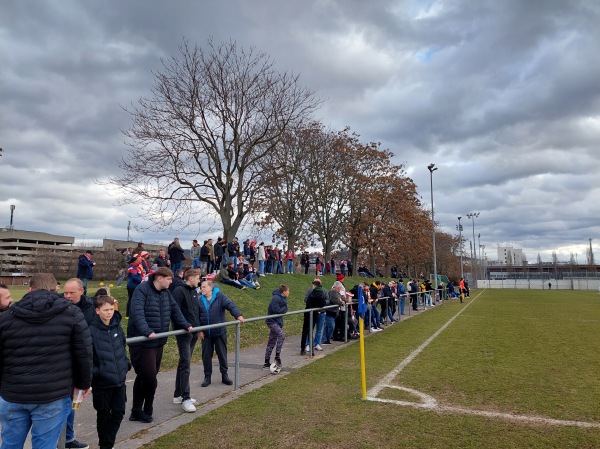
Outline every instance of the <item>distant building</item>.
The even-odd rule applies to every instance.
[[[527,264],[526,256],[524,254],[522,249],[518,249],[511,246],[501,247],[500,246],[497,248],[498,256],[498,261],[500,264],[516,266],[522,266]]]

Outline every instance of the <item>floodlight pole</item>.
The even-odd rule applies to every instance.
[[[10,218],[10,222],[9,229],[12,230],[14,229],[13,224],[14,215],[14,211],[16,207],[15,205],[10,205],[10,209],[11,213]],[[591,238],[590,241],[591,243]]]
[[[131,221],[128,221],[127,230],[127,240],[129,243],[130,239],[130,231]]]
[[[458,223],[457,229],[459,230],[459,239],[460,243],[459,244],[460,260],[461,274],[461,278],[464,278],[463,265],[463,251],[462,246],[463,248],[462,231],[462,226],[460,221],[462,218],[460,215],[458,218],[459,225]]]
[[[477,251],[475,245],[476,240],[475,239],[475,218],[479,217],[480,213],[476,212],[477,213],[469,213],[468,212],[467,217],[472,220],[473,238],[473,244],[472,251],[473,249],[472,262],[473,264],[475,269],[474,271],[475,279],[473,280],[475,284],[474,287],[476,287],[477,281]]]
[[[434,302],[436,297],[437,289],[437,272],[436,249],[435,226],[434,212],[433,191],[433,172],[437,169],[433,163],[432,163],[427,167],[430,173],[431,204],[432,226],[433,253],[434,269],[434,290],[433,294]]]

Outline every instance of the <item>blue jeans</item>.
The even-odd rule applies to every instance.
[[[371,310],[372,316],[371,315],[372,323],[372,327],[379,328],[380,326],[380,313],[376,306],[373,306]]]
[[[123,269],[119,269],[119,272],[117,282],[117,287],[120,287],[127,273],[127,270]]]
[[[200,259],[198,258],[193,258],[192,263],[193,270],[194,269],[196,269],[200,267]]]
[[[2,425],[2,449],[22,449],[27,436],[31,428],[32,449],[56,449],[60,433],[71,409],[71,397],[66,397],[46,404],[22,404],[7,402],[0,396],[0,421]]]
[[[321,312],[318,314],[317,321],[317,327],[314,340],[314,346],[319,345],[320,345],[321,341],[323,341],[323,332],[325,321],[325,312]]]
[[[259,263],[259,273],[264,275],[265,273],[265,260],[260,260]]]
[[[74,426],[75,410],[71,409],[71,410],[67,418],[66,425],[66,435],[65,442],[72,442],[75,438],[74,430]]]
[[[182,262],[171,263],[171,269],[174,275],[176,275],[176,273],[178,270],[182,268]]]
[[[333,337],[334,330],[335,326],[335,317],[327,315],[325,315],[325,333],[323,341],[330,341]]]
[[[290,259],[288,260],[287,261],[287,273],[291,273],[290,274],[294,272],[293,262],[294,261]]]
[[[235,256],[229,255],[229,261],[231,261],[233,262],[233,266],[234,270],[236,270],[238,265],[238,258]]]
[[[404,315],[404,313],[406,297],[403,295],[400,300],[400,314],[403,315]]]

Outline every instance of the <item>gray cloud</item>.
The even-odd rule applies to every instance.
[[[414,0],[377,2],[347,1],[312,2],[263,0],[254,2],[115,1],[50,3],[9,0],[0,5],[0,50],[3,55],[3,69],[0,73],[0,135],[5,154],[0,160],[0,216],[8,223],[9,204],[17,204],[16,227],[98,239],[105,237],[124,238],[128,221],[137,215],[133,207],[115,207],[117,198],[93,180],[103,181],[116,171],[117,160],[128,155],[121,130],[128,128],[131,120],[123,108],[149,94],[160,60],[175,55],[183,37],[202,45],[211,36],[216,42],[232,39],[270,54],[279,69],[300,74],[302,82],[327,100],[317,116],[326,124],[338,128],[349,125],[367,141],[379,141],[403,163],[419,187],[425,203],[430,201],[428,164],[435,161],[434,190],[437,222],[446,232],[456,232],[457,216],[480,210],[475,226],[490,257],[496,245],[515,242],[533,261],[539,252],[547,261],[553,249],[565,260],[575,251],[583,261],[587,239],[599,237],[600,152],[596,149],[600,135],[600,57],[598,53],[600,6],[596,1],[418,1]],[[136,232],[148,241],[169,240],[175,232],[186,240],[205,230]]]

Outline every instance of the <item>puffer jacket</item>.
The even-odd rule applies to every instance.
[[[335,305],[342,306],[342,299],[339,292],[333,289],[328,292],[328,305]],[[339,308],[334,308],[332,309],[326,309],[326,315],[336,318],[339,314]]]
[[[242,313],[233,302],[227,296],[223,294],[217,286],[214,285],[211,298],[207,298],[203,295],[201,295],[200,302],[200,325],[202,326],[226,322],[225,314],[225,310],[229,311],[233,317],[237,319]],[[209,329],[203,332],[208,336],[213,337],[221,336],[227,334],[227,327],[221,327],[219,328]]]
[[[199,302],[197,289],[187,284],[178,286],[173,293],[174,298],[184,317],[194,328],[200,325],[199,316]],[[173,322],[173,329],[183,329],[175,322]]]
[[[272,298],[269,304],[268,309],[268,315],[283,314],[288,312],[288,308],[287,299],[280,293],[279,289],[275,289],[272,293]],[[277,324],[281,327],[283,327],[283,317],[278,317],[274,318],[266,318],[266,325],[273,324]]]
[[[115,311],[114,315],[108,325],[104,324],[97,314],[91,322],[89,327],[92,338],[93,348],[93,367],[92,388],[107,388],[120,386],[124,384],[126,380],[126,376],[131,366],[127,357],[125,346],[125,335],[120,323],[122,318],[119,312]]]
[[[92,299],[84,295],[82,295],[79,302],[75,304],[78,308],[79,307],[83,314],[86,322],[89,325],[95,316],[97,315],[95,311],[94,303]]]
[[[185,286],[186,285],[185,281],[181,278],[177,276],[174,276],[171,285],[168,287],[172,294],[175,290],[177,288],[181,286]]]
[[[0,394],[5,401],[26,404],[44,404],[71,396],[74,388],[87,389],[91,386],[92,368],[92,342],[88,326],[80,309],[75,305],[54,292],[43,290],[36,290],[26,294],[21,301],[14,303],[9,310],[0,315]]]
[[[132,296],[130,313],[127,331],[127,337],[148,336],[153,333],[160,333],[169,331],[169,325],[171,320],[186,330],[190,325],[184,318],[171,293],[168,289],[159,291],[153,285],[154,275],[150,275],[148,281],[141,284],[136,288]],[[167,337],[162,337],[129,344],[130,346],[153,347],[163,346],[167,341]]]

